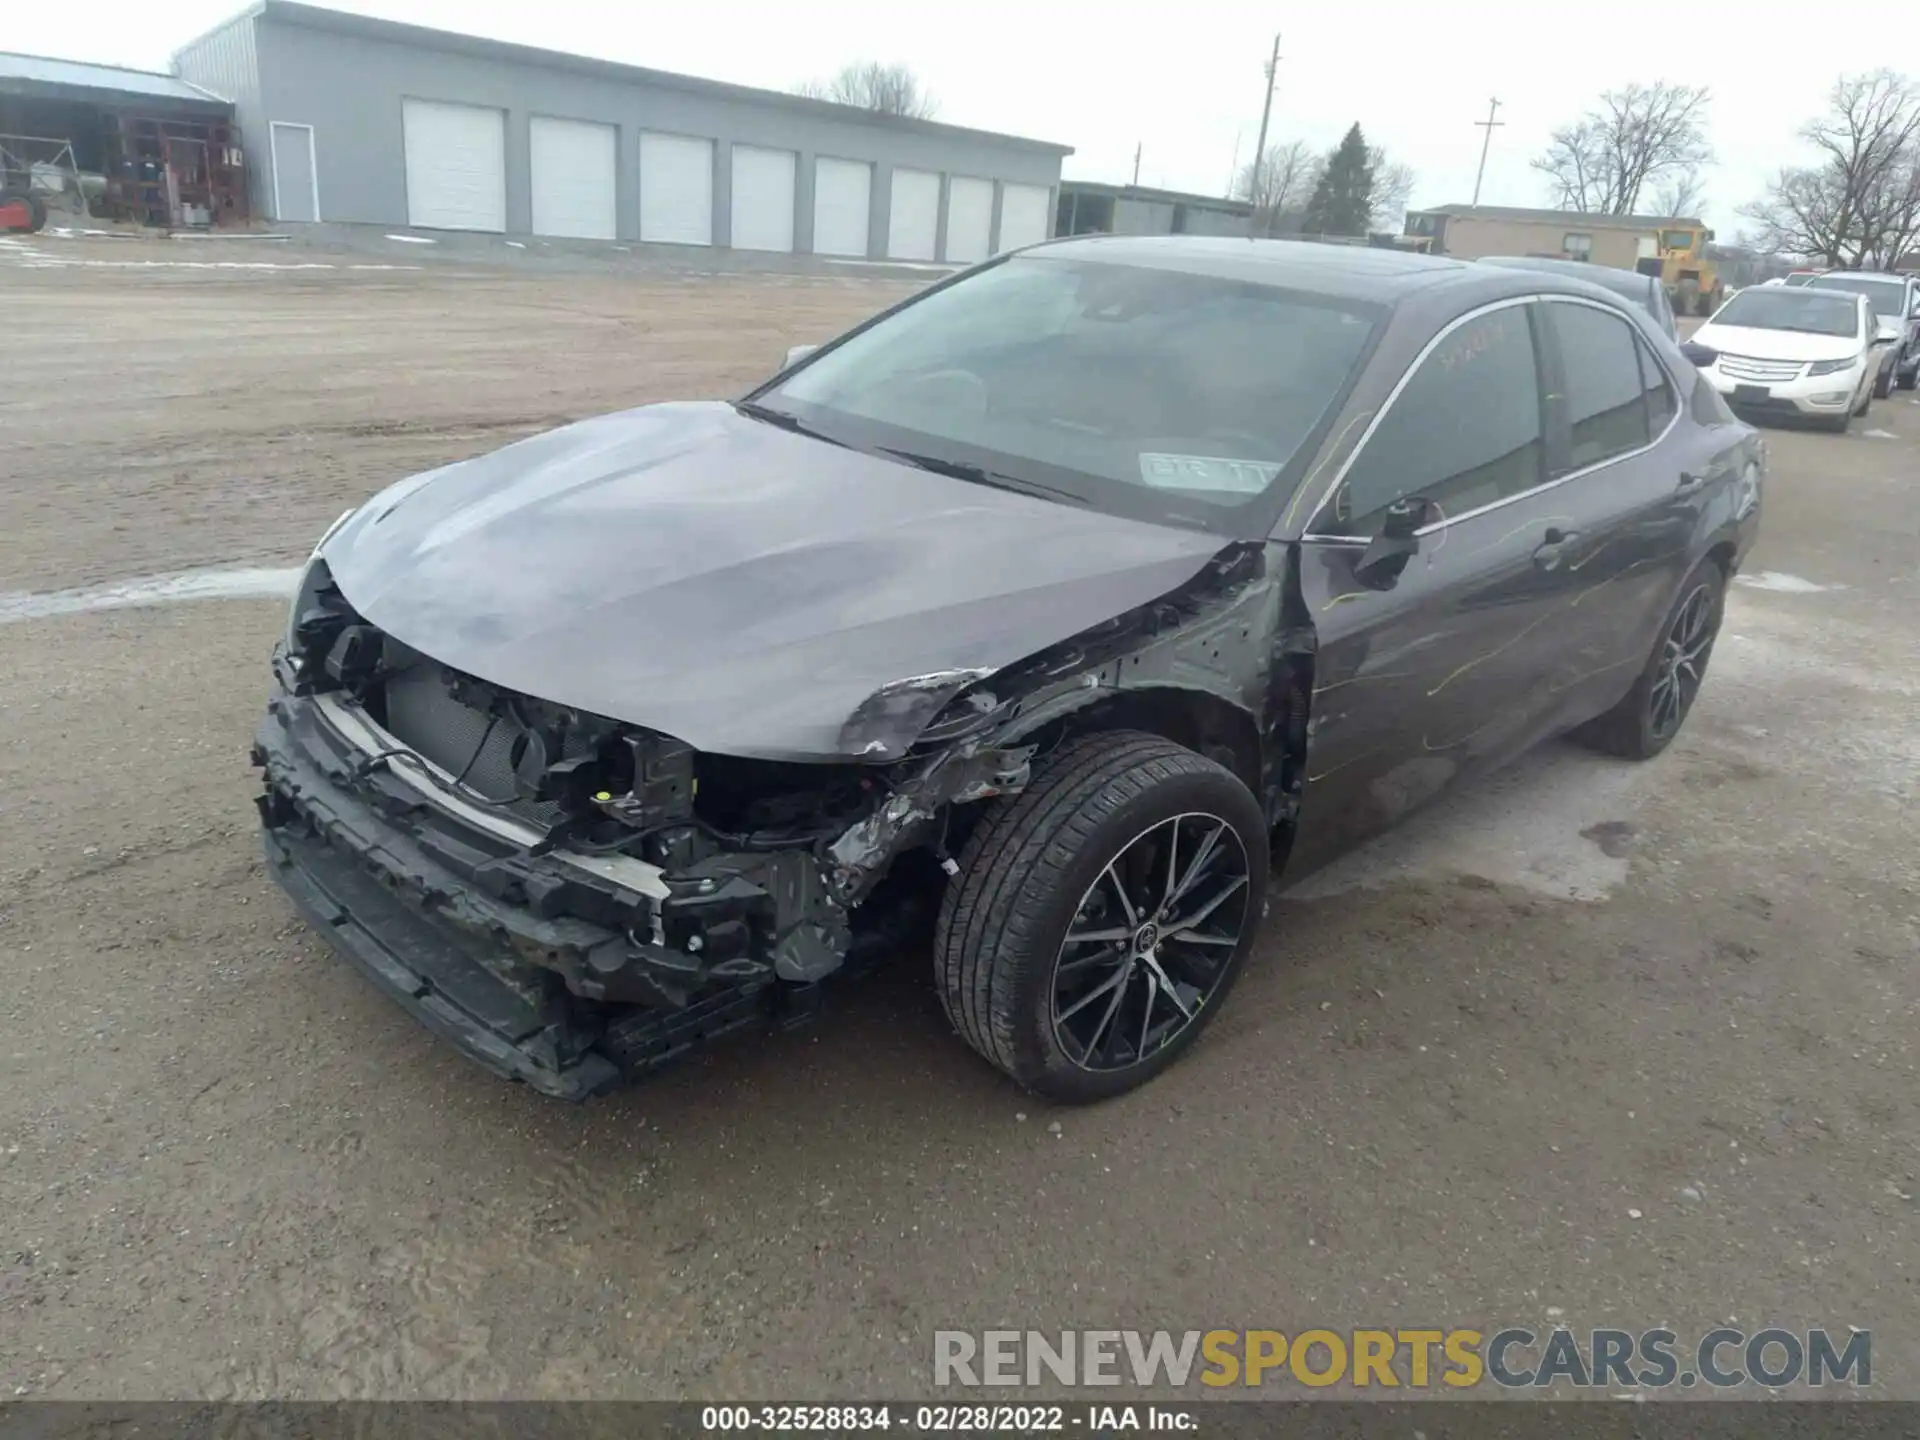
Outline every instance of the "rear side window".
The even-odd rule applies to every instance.
[[[1635,337],[1639,352],[1649,431],[1655,437],[1661,435],[1678,412],[1678,398],[1669,375],[1654,355],[1649,344]]]
[[[1550,301],[1544,309],[1559,345],[1564,375],[1564,397],[1571,444],[1568,469],[1580,470],[1645,446],[1649,439],[1644,377],[1640,368],[1639,344],[1626,320],[1589,305]]]
[[[1383,415],[1335,494],[1332,517],[1319,520],[1319,530],[1355,536],[1377,534],[1386,509],[1395,501],[1416,494],[1437,504],[1445,516],[1456,516],[1528,490],[1543,482],[1544,449],[1535,348],[1525,306],[1512,305],[1470,318],[1446,335],[1425,359]]]

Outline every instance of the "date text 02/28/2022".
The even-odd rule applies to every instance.
[[[1192,1411],[1168,1405],[1118,1404],[1067,1406],[1056,1404],[1007,1405],[962,1403],[907,1406],[871,1405],[714,1405],[701,1408],[701,1429],[712,1432],[800,1432],[909,1431],[964,1434],[1051,1433],[1085,1430],[1097,1433],[1136,1430],[1174,1433],[1194,1431],[1198,1426]]]

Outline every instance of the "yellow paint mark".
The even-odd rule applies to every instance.
[[[1316,688],[1311,694],[1316,697],[1327,694],[1353,684],[1377,681],[1411,678],[1415,678],[1417,672],[1384,672],[1371,675],[1362,674]]]

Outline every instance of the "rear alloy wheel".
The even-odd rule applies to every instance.
[[[1111,732],[1067,743],[1046,760],[1024,793],[990,811],[971,835],[943,902],[935,950],[940,992],[947,1016],[971,1046],[1024,1087],[1059,1101],[1086,1102],[1121,1094],[1153,1077],[1192,1044],[1234,984],[1261,918],[1269,851],[1265,818],[1248,788],[1227,768],[1171,742],[1138,732]]]
[[[1573,737],[1607,752],[1639,761],[1661,754],[1679,732],[1701,688],[1723,615],[1726,578],[1718,562],[1704,559],[1689,575],[1665,621],[1651,656],[1630,691],[1613,709],[1575,731]]]

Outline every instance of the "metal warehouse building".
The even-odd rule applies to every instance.
[[[178,76],[231,101],[249,144],[253,211],[282,223],[325,221],[898,260],[968,262],[1049,236],[1065,146],[870,112],[822,101],[358,16],[281,0],[264,0],[174,56]]]

